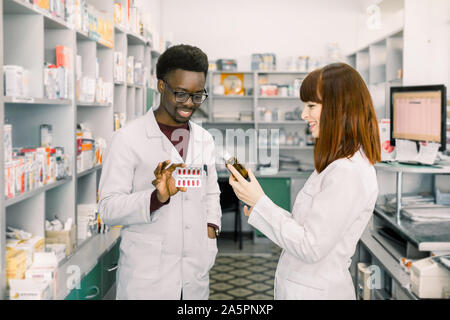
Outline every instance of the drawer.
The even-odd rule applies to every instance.
[[[115,283],[116,279],[116,274],[120,252],[119,249],[120,243],[120,239],[110,251],[109,251],[102,257],[101,262],[102,284],[102,291],[105,295],[109,290]]]
[[[68,294],[70,295],[66,296],[65,300],[78,300],[78,290],[74,289]]]
[[[101,300],[103,296],[101,280],[102,273],[101,272],[101,265],[99,262],[94,268],[87,276],[82,279],[81,283],[81,287],[78,291],[78,300]]]

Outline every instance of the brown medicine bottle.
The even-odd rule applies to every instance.
[[[226,160],[225,165],[227,166],[228,164],[233,166],[245,179],[249,179],[248,172],[242,164],[238,161],[236,157],[231,157]]]

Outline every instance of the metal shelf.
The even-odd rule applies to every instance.
[[[310,73],[310,71],[285,71],[279,70],[267,71],[263,71],[259,70],[258,69],[257,74],[292,74],[292,75],[299,74],[306,75]]]
[[[234,100],[251,100],[255,97],[251,96],[244,96],[234,95],[236,96],[230,95],[213,95],[212,97],[213,99]]]
[[[297,124],[305,125],[307,124],[306,121],[300,120],[283,120],[281,121],[275,121],[271,122],[261,121],[257,121],[258,125],[281,125],[285,124],[292,125],[299,125]]]
[[[235,121],[209,121],[203,122],[204,124],[213,125],[244,125],[242,124],[252,125],[256,122],[252,121],[241,121],[237,120]]]
[[[258,99],[261,100],[295,100],[300,101],[300,97],[295,97],[289,96],[283,97],[285,96],[258,96]]]
[[[278,149],[281,150],[314,150],[314,146],[288,146],[284,145],[282,146],[278,146]],[[259,149],[265,149],[274,148],[274,146],[258,146]]]
[[[112,104],[110,103],[98,103],[92,102],[94,103],[86,102],[77,102],[77,106],[80,107],[85,107],[90,108],[88,107],[95,108],[99,107],[102,108],[108,108],[112,106]]]
[[[72,104],[72,100],[62,99],[55,99],[35,98],[31,98],[11,97],[3,97],[3,100],[5,104],[20,104],[41,105],[70,105]]]
[[[44,192],[58,187],[67,183],[71,181],[73,177],[69,177],[64,179],[38,188],[20,195],[16,196],[13,198],[5,200],[5,208],[9,207],[13,205],[26,200]]]
[[[102,169],[103,166],[101,165],[97,165],[99,166],[96,166],[92,168],[76,174],[77,178],[80,178],[90,174],[94,172],[96,172]]]

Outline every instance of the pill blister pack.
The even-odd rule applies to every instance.
[[[176,174],[175,181],[176,187],[189,188],[199,188],[202,186],[202,182],[203,172],[202,168],[196,167],[187,167],[185,168],[179,168],[176,170]]]

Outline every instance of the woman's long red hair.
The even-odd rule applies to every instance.
[[[357,71],[349,65],[342,63],[334,63],[314,71],[308,75],[302,83],[300,95],[302,101],[308,101],[322,104],[319,128],[319,134],[314,151],[314,161],[316,170],[320,173],[332,162],[339,159],[352,157],[361,147],[369,161],[373,164],[380,161],[381,150],[378,123],[371,96],[365,83]]]

